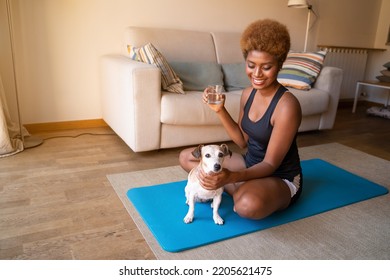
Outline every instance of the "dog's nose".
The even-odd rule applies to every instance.
[[[214,165],[214,170],[215,172],[220,171],[221,167],[221,165],[217,163]]]

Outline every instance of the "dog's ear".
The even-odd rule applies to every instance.
[[[192,151],[192,155],[197,159],[201,158],[201,150],[204,145],[200,145],[198,146]]]
[[[224,156],[228,156],[229,154],[230,158],[232,156],[232,152],[231,152],[226,144],[221,144],[220,146],[224,154]]]

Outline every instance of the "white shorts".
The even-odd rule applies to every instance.
[[[293,182],[290,181],[286,179],[282,179],[287,185],[289,188],[291,193],[291,197],[293,197],[297,192],[300,187],[300,174],[295,177],[294,178]]]

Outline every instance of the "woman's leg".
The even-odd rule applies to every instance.
[[[233,192],[234,207],[235,211],[242,217],[253,219],[262,219],[279,210],[285,209],[289,205],[291,198],[291,193],[289,187],[280,178],[272,177],[263,178],[249,181],[243,183]]]
[[[179,163],[182,168],[186,171],[189,172],[195,167],[199,164],[199,159],[195,158],[192,154],[192,153],[195,148],[196,147],[191,147],[193,148],[187,148],[181,151],[179,155]]]

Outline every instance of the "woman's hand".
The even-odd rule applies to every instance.
[[[208,190],[215,190],[228,184],[229,183],[230,175],[233,174],[229,170],[224,168],[221,172],[215,173],[205,173],[201,168],[200,171],[197,175],[199,181],[202,187]]]
[[[223,108],[225,103],[226,97],[226,95],[222,93],[221,94],[221,102],[217,104],[209,104],[208,101],[208,89],[206,88],[203,93],[202,98],[203,103],[207,104],[213,111],[218,112]]]

